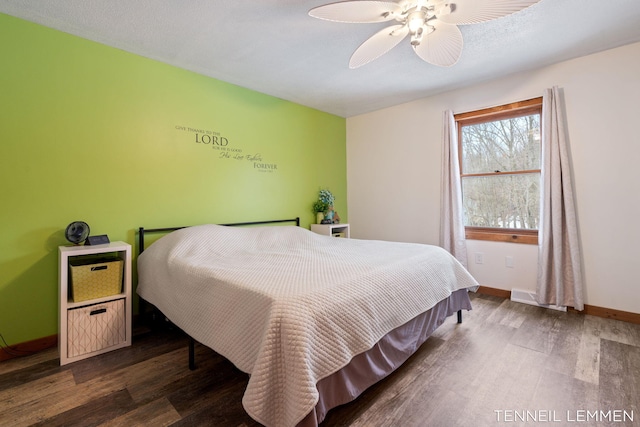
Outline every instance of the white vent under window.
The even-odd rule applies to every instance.
[[[561,307],[554,305],[549,305],[539,304],[536,299],[536,293],[528,291],[521,290],[515,289],[511,289],[511,301],[542,307],[560,311],[566,312],[566,307]]]

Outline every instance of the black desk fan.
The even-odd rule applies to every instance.
[[[67,226],[65,232],[65,236],[68,241],[76,245],[78,245],[85,241],[89,236],[90,231],[90,227],[86,222],[80,221],[74,221]]]

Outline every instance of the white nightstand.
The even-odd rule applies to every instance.
[[[311,224],[311,231],[315,233],[324,235],[337,237],[350,238],[350,229],[349,224]]]
[[[131,246],[124,242],[113,242],[108,244],[89,246],[59,246],[59,328],[58,343],[61,365],[63,365],[131,345],[132,319]],[[99,263],[93,264],[97,267],[87,266],[97,274],[104,274],[106,269],[113,267],[110,265],[122,261],[122,278],[115,291],[108,295],[76,301],[72,295],[72,277],[70,265],[82,264],[99,256],[109,257],[106,266]]]

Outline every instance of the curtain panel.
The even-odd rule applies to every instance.
[[[467,269],[467,250],[465,236],[465,230],[463,221],[461,180],[458,156],[458,135],[456,122],[452,111],[447,109],[444,113],[443,127],[442,174],[441,208],[440,245],[454,256],[463,266]]]
[[[545,90],[543,98],[542,127],[541,203],[538,254],[537,301],[541,304],[561,306],[571,306],[580,311],[584,309],[583,298],[583,281],[581,256],[574,200],[574,193],[568,143],[566,120],[560,90],[556,87]]]

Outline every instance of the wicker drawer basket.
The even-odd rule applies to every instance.
[[[104,349],[126,341],[126,325],[125,302],[124,298],[112,301],[68,310],[67,315],[67,321],[68,336],[67,343],[68,357],[74,357]]]
[[[115,258],[109,259],[78,260],[70,262],[71,292],[71,301],[78,302],[119,294],[122,290],[123,264],[123,260]]]

